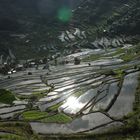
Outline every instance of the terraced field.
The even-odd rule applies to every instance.
[[[0,88],[9,90],[14,98],[8,98],[9,104],[1,101],[0,108],[0,116],[1,120],[0,131],[3,138],[7,134],[17,137],[20,136],[24,138],[24,135],[28,133],[47,134],[56,134],[60,133],[65,134],[69,134],[85,132],[98,132],[101,130],[103,132],[115,126],[123,126],[124,122],[123,117],[133,110],[133,104],[135,100],[135,93],[138,85],[139,65],[140,64],[138,51],[135,55],[135,49],[139,46],[132,46],[119,49],[111,49],[107,52],[102,50],[98,50],[95,55],[95,51],[79,56],[82,60],[81,65],[75,65],[71,63],[65,65],[51,66],[51,72],[42,69],[43,65],[39,67],[39,70],[29,69],[12,75],[10,79],[3,76],[0,81]],[[18,126],[22,126],[25,130],[25,132],[21,131]],[[28,72],[32,72],[32,75],[28,75]],[[131,60],[129,60],[129,56],[131,56]],[[96,54],[99,56],[95,58]]]

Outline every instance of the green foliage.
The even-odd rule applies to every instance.
[[[121,78],[124,74],[124,71],[122,69],[118,69],[114,71],[116,75],[117,78]]]
[[[43,117],[47,117],[48,115],[48,113],[47,112],[33,111],[29,111],[25,112],[22,114],[24,119],[29,121],[30,120],[38,120],[42,118]]]
[[[15,99],[16,101],[16,96],[15,98],[14,94],[9,91],[4,89],[0,89],[0,102],[6,104],[12,104]]]
[[[44,140],[35,134],[29,136],[25,135],[19,135],[21,136],[14,134],[3,134],[5,135],[0,135],[0,139],[3,140]]]
[[[5,140],[9,139],[7,140],[12,140],[9,138],[15,138],[15,140],[20,140],[18,139],[25,140],[21,138],[29,139],[29,137],[31,137],[33,133],[29,124],[24,122],[16,122],[12,121],[14,122],[10,122],[6,121],[8,122],[1,122],[0,125],[0,130],[1,132],[5,132],[9,133],[7,135],[8,138]],[[0,137],[2,137],[1,135]],[[20,139],[19,137],[20,135]]]
[[[39,100],[39,99],[44,97],[45,95],[46,97],[45,93],[49,92],[46,90],[43,91],[37,92],[33,92],[32,94],[27,96],[25,95],[17,95],[18,98],[22,100],[27,99],[32,102],[33,101]]]
[[[134,54],[130,53],[128,53],[124,55],[120,58],[122,59],[126,62],[130,61],[134,58]]]
[[[57,111],[58,109],[63,103],[59,103],[59,104],[54,105],[47,109],[50,111]]]
[[[138,45],[134,46],[128,50],[127,50],[123,56],[121,56],[121,60],[122,59],[126,62],[134,60],[139,58],[140,54],[140,44],[136,44]]]
[[[98,53],[98,55],[94,54],[91,55],[86,57],[81,60],[84,62],[88,62],[97,60],[101,57]]]
[[[0,139],[5,140],[26,140],[24,137],[12,134],[6,134],[4,135],[0,135]]]
[[[72,121],[72,119],[68,116],[62,113],[57,114],[53,115],[48,115],[50,114],[46,112],[34,111],[26,111],[28,112],[24,112],[22,115],[25,120],[30,121],[38,120],[45,123],[66,123]]]
[[[116,50],[117,51],[113,53],[108,55],[108,56],[112,57],[120,54],[125,52],[125,50],[121,48],[117,48]]]
[[[101,58],[102,58],[103,55],[101,54],[91,54],[91,55],[86,57],[81,60],[84,62],[88,62],[97,60]],[[120,54],[125,52],[125,50],[121,48],[118,48],[118,50],[117,48],[115,52],[111,54],[105,55],[105,57],[112,57]]]
[[[73,120],[72,119],[72,118],[62,113],[61,113],[54,115],[41,120],[42,122],[51,123],[67,123]]]

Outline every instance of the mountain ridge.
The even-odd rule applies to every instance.
[[[70,45],[69,49],[74,49],[76,45],[82,43],[84,48],[87,47],[98,38],[102,38],[104,36],[114,37],[117,36],[135,36],[140,34],[139,30],[140,20],[140,2],[136,0],[132,1],[132,0],[121,1],[111,0],[90,0],[84,1],[80,0],[75,2],[76,1],[60,1],[62,0],[54,1],[47,0],[47,4],[45,0],[38,1],[38,0],[23,1],[3,0],[0,3],[0,10],[1,8],[0,17],[0,50],[1,54],[8,52],[9,47],[14,52],[17,58],[21,59],[21,53],[23,58],[30,58],[41,57],[45,55],[51,55],[57,53],[58,51],[61,52],[69,47]],[[57,11],[64,7],[69,8],[72,15],[67,22],[60,21],[57,16]],[[62,33],[63,31],[65,35],[65,42],[60,40],[59,37]],[[70,39],[68,33],[74,35],[74,39],[75,40]],[[73,31],[77,29],[81,31],[75,35]],[[78,34],[82,35],[80,38]],[[46,11],[47,8],[49,12]],[[55,4],[55,6],[51,6]]]

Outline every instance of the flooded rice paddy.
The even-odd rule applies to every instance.
[[[137,80],[139,72],[133,68],[134,64],[139,64],[139,61],[132,62],[128,62],[124,64],[122,59],[118,58],[120,56],[112,57],[108,57],[113,54],[111,53],[115,54],[115,49],[105,55],[102,54],[106,53],[101,50],[96,51],[97,54],[101,54],[104,58],[101,57],[100,59],[91,61],[89,66],[88,64],[89,62],[82,62],[78,65],[75,65],[72,63],[64,65],[52,66],[50,67],[51,71],[48,75],[47,70],[42,70],[43,66],[39,67],[39,70],[35,70],[34,68],[11,75],[11,78],[9,79],[5,76],[1,76],[0,87],[11,91],[16,97],[16,101],[13,102],[12,105],[0,104],[0,118],[3,120],[9,120],[28,121],[31,127],[35,132],[41,134],[56,133],[75,133],[98,128],[102,129],[102,125],[104,127],[108,125],[122,125],[121,122],[116,121],[114,118],[120,118],[132,111],[133,105],[135,98],[135,93],[137,86],[138,82]],[[125,71],[126,75],[120,81],[120,75],[122,74],[120,69],[125,66]],[[90,55],[94,53],[94,51],[89,51],[83,53],[83,58],[85,58],[85,55]],[[82,54],[74,54],[66,58],[71,58],[79,55],[82,60]],[[116,71],[117,74],[111,73],[112,70]],[[28,72],[32,72],[32,75],[28,75]],[[126,68],[129,67],[129,70]]]

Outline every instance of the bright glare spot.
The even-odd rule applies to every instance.
[[[8,74],[12,74],[11,70],[9,73],[8,71]]]
[[[66,106],[70,107],[72,109],[80,108],[82,108],[80,107],[84,105],[78,101],[76,97],[72,96],[73,97],[69,97],[66,102],[65,105]]]
[[[16,73],[16,70],[14,70],[13,73]]]

